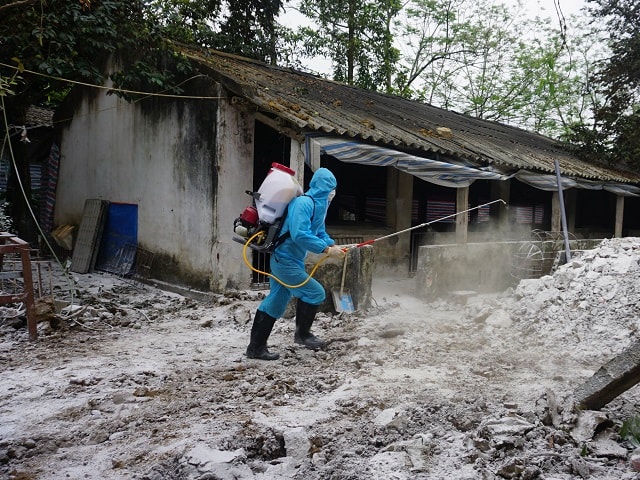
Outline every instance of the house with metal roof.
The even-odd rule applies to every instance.
[[[367,91],[298,71],[214,51],[183,50],[202,73],[189,84],[188,96],[149,96],[131,104],[103,93],[79,94],[61,133],[61,160],[55,215],[56,224],[81,223],[84,200],[94,198],[135,206],[135,231],[129,232],[132,241],[157,254],[152,276],[169,281],[182,281],[199,288],[217,291],[261,281],[248,273],[240,248],[232,239],[232,221],[252,199],[244,192],[256,190],[274,161],[294,169],[302,186],[320,165],[335,172],[339,186],[327,218],[327,230],[344,244],[375,239],[400,231],[408,232],[375,244],[376,270],[405,274],[416,267],[418,246],[521,239],[532,231],[560,232],[564,212],[567,228],[576,239],[639,234],[640,174],[585,163],[559,141],[514,127],[471,117],[395,96]]]

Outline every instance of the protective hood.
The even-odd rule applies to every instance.
[[[337,180],[331,171],[325,168],[319,168],[314,174],[310,182],[310,187],[307,194],[317,199],[323,199],[328,198],[329,193],[337,187]]]

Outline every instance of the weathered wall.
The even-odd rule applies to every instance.
[[[247,130],[229,109],[225,92],[216,84],[201,84],[198,95],[213,97],[205,100],[184,100],[149,98],[130,104],[112,95],[98,94],[84,95],[76,105],[72,121],[63,128],[61,146],[62,153],[54,218],[56,225],[67,224],[80,225],[85,199],[92,198],[138,205],[138,241],[140,246],[155,253],[152,277],[204,289],[217,289],[222,285],[240,282],[241,274],[239,249],[227,246],[239,201],[233,192],[238,191],[238,199],[247,187],[247,172],[252,172],[252,143],[235,153],[234,149],[248,136],[236,134]],[[218,195],[228,195],[224,201],[218,200]],[[216,213],[221,207],[230,211]]]
[[[233,241],[233,220],[238,217],[245,207],[251,204],[251,198],[245,192],[253,190],[254,140],[255,121],[254,116],[234,107],[231,102],[225,102],[220,104],[220,110],[216,157],[218,161],[217,167],[218,175],[222,180],[217,184],[216,197],[215,233],[216,239],[211,252],[212,265],[211,282],[214,291],[223,291],[229,288],[248,288],[251,281],[251,272],[242,259],[243,244]]]
[[[510,286],[516,285],[519,279],[512,275],[515,255],[522,246],[529,246],[531,242],[513,242],[476,243],[423,246],[419,248],[418,266],[415,278],[416,294],[424,298],[434,298],[445,295],[454,291],[469,290],[483,293],[503,291]],[[582,250],[594,248],[601,240],[572,240],[569,247],[573,250]]]

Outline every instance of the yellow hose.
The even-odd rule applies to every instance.
[[[251,270],[255,272],[272,278],[282,285],[288,288],[297,288],[301,287],[307,283],[311,279],[322,262],[326,260],[330,255],[326,255],[319,260],[316,264],[307,278],[301,283],[297,285],[289,285],[282,281],[274,275],[270,273],[259,270],[253,267],[248,260],[247,255],[247,250],[249,246],[254,239],[259,236],[264,236],[265,232],[261,230],[249,238],[247,242],[244,244],[243,251],[243,259],[245,263]]]

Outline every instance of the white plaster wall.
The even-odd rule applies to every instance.
[[[228,102],[221,102],[219,111],[217,165],[220,181],[217,186],[216,199],[217,205],[216,218],[219,234],[213,247],[212,256],[213,263],[212,274],[212,285],[218,285],[220,289],[233,288],[247,288],[251,280],[251,271],[242,258],[243,245],[233,240],[233,222],[247,205],[251,205],[252,199],[245,191],[253,189],[254,138],[255,120],[253,115],[235,108]],[[247,254],[248,261],[251,262],[251,250]]]
[[[253,144],[245,145],[248,135],[233,135],[235,130],[242,127],[233,109],[222,108],[222,121],[217,134],[218,150],[213,149],[216,125],[194,124],[201,120],[195,115],[196,105],[185,104],[182,116],[177,105],[163,108],[164,115],[149,116],[134,104],[129,104],[113,96],[100,95],[92,101],[84,99],[62,136],[62,152],[55,210],[55,224],[80,224],[85,199],[95,198],[138,205],[138,241],[142,247],[171,259],[187,272],[210,279],[212,289],[243,282],[247,286],[250,278],[241,260],[241,245],[231,240],[233,219],[238,216],[249,197],[243,192],[251,187],[253,160]],[[208,129],[212,137],[210,142],[193,141],[192,136]],[[216,168],[221,179],[216,185],[214,172]],[[211,108],[217,108],[218,103],[211,101]],[[253,139],[253,122],[250,134]],[[226,106],[226,99],[219,103]]]

